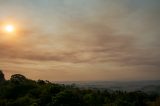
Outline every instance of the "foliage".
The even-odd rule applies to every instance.
[[[3,72],[0,70],[0,83],[4,82],[5,80]]]
[[[0,83],[0,106],[160,106],[160,97],[157,95],[148,94],[141,91],[128,92],[124,91],[111,91],[105,90],[101,91],[97,89],[86,89],[78,88],[74,85],[69,85],[57,84],[46,81],[41,80],[35,81],[28,79],[24,76],[19,74],[11,75],[11,79],[2,83]]]

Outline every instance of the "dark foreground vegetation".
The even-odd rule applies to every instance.
[[[87,89],[77,88],[76,86],[70,85],[65,85],[52,83],[48,81],[44,81],[42,80],[35,81],[28,79],[24,76],[19,74],[12,75],[9,81],[4,79],[4,75],[1,70],[0,72],[0,106],[160,106],[160,100],[159,95],[155,94],[148,94],[141,91],[130,92],[122,91],[110,91],[106,90],[102,91],[93,89]]]

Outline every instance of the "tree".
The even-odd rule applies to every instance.
[[[20,83],[26,81],[28,79],[26,77],[20,74],[15,74],[11,76],[10,81],[16,83]]]
[[[0,69],[0,83],[5,81],[4,75],[2,71]]]
[[[134,91],[130,92],[122,91],[117,91],[105,90],[93,89],[87,88],[89,89],[81,88],[76,88],[78,87],[72,85],[56,84],[53,83],[48,81],[39,80],[37,81],[31,80],[20,74],[15,74],[11,76],[10,80],[4,81],[4,75],[1,70],[0,73],[0,77],[2,82],[3,80],[4,82],[0,85],[0,106],[160,106],[160,96],[153,93],[152,94],[148,94],[144,92],[140,91]]]
[[[57,106],[83,106],[83,103],[77,93],[76,95],[73,91],[65,90],[63,91],[62,91],[52,98],[53,104]]]

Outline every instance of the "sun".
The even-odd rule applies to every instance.
[[[19,34],[18,32],[19,32],[17,23],[13,22],[15,23],[11,22],[2,22],[4,23],[0,24],[0,36],[1,34],[0,38],[0,42],[2,38],[2,41],[7,41],[11,40],[12,41],[16,40]]]
[[[4,30],[9,33],[15,32],[14,31],[15,29],[13,25],[9,24],[7,25],[5,25]]]

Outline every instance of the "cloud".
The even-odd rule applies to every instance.
[[[34,67],[32,66],[39,64],[43,66],[43,69],[49,70],[53,70],[62,71],[61,69],[70,76],[71,76],[73,72],[75,76],[74,70],[78,70],[82,73],[78,73],[82,75],[85,73],[81,71],[86,70],[87,75],[91,74],[93,69],[94,77],[98,72],[95,70],[99,70],[106,75],[116,73],[122,74],[123,72],[130,73],[129,69],[130,70],[134,70],[133,73],[147,72],[156,71],[159,75],[160,63],[159,34],[159,7],[157,2],[157,4],[152,1],[151,6],[148,2],[140,1],[142,2],[136,1],[127,0],[119,1],[110,1],[102,0],[101,2],[93,1],[93,3],[84,1],[79,4],[77,1],[71,2],[66,1],[62,2],[57,2],[57,5],[62,5],[57,7],[51,6],[53,4],[48,4],[49,8],[42,8],[44,3],[40,3],[35,8],[32,5],[28,6],[35,9],[29,14],[27,10],[26,12],[33,18],[28,21],[23,23],[29,23],[20,30],[19,35],[16,40],[4,40],[0,39],[0,63],[19,64],[16,69],[21,66],[25,69],[38,70],[42,71],[40,66]],[[54,63],[58,65],[56,68],[51,67]],[[87,3],[83,9],[82,6],[83,3]],[[43,16],[38,9],[42,10]],[[151,73],[153,77],[156,73]],[[106,73],[110,70],[111,73]],[[95,66],[89,66],[93,64]]]

